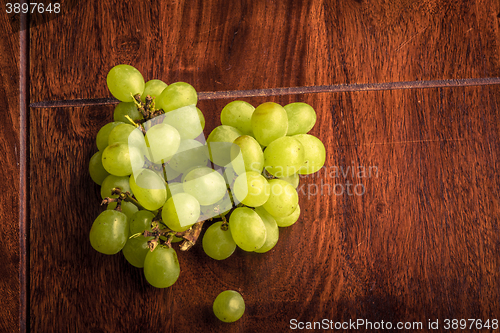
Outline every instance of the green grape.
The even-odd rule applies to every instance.
[[[232,255],[236,248],[236,244],[233,239],[231,233],[229,229],[225,230],[221,230],[222,222],[216,222],[209,227],[206,231],[203,237],[202,244],[205,253],[210,257],[216,260],[222,260],[227,258]]]
[[[177,130],[173,127],[167,124],[163,123],[152,126],[152,127],[147,130],[145,137],[147,144],[149,148],[149,153],[151,157],[152,162],[159,163],[163,160],[167,161],[169,159],[175,154],[180,144],[180,136]]]
[[[153,79],[145,83],[145,87],[143,92],[141,96],[141,100],[144,104],[146,100],[146,96],[150,96],[153,98],[157,98],[167,86],[167,84],[162,81],[157,79]]]
[[[113,128],[109,134],[108,139],[108,145],[111,145],[115,143],[125,143],[130,146],[134,146],[143,149],[146,147],[145,138],[141,131],[134,126],[127,124],[123,123]]]
[[[139,173],[135,173],[129,178],[130,187],[132,190],[137,201],[146,209],[151,211],[158,209],[164,205],[167,199],[166,183],[160,176],[153,171],[148,169],[144,169]]]
[[[215,128],[209,135],[206,142],[208,146],[210,160],[214,163],[220,166],[225,166],[231,163],[231,149],[235,140],[243,134],[237,129],[231,126],[222,125]]]
[[[196,108],[198,114],[200,125],[202,129],[202,131],[205,127],[205,119],[203,114],[201,110],[197,107]]]
[[[167,184],[168,196],[169,198],[176,194],[180,193],[184,193],[184,191],[182,183],[176,182],[170,182]]]
[[[200,215],[200,205],[197,199],[193,196],[187,193],[177,193],[167,200],[162,210],[162,218],[167,227],[174,231],[179,232],[187,230],[195,223],[196,223]]]
[[[127,217],[129,221],[130,222],[135,213],[139,211],[136,205],[130,202],[125,201],[121,201],[121,210]],[[112,202],[108,204],[107,209],[108,210],[113,210],[117,207],[117,202]]]
[[[241,174],[247,171],[254,171],[260,173],[262,172],[264,165],[264,156],[262,149],[260,145],[253,137],[246,135],[242,135],[234,140],[233,144],[230,151],[231,161],[232,159],[232,165],[237,174]]]
[[[300,215],[300,207],[298,204],[297,207],[292,214],[289,215],[284,217],[275,217],[276,222],[279,227],[287,227],[293,225],[298,219]]]
[[[263,205],[268,199],[270,195],[270,186],[268,182],[265,177],[258,173],[253,171],[249,171],[242,174],[236,179],[232,189],[233,194],[236,199],[243,204],[250,207],[257,207]]]
[[[277,139],[268,145],[264,152],[264,168],[271,174],[278,177],[287,177],[297,173],[304,163],[304,148],[300,142],[292,137],[285,136]]]
[[[162,109],[166,113],[180,108],[186,106],[192,105],[196,105],[198,98],[197,93],[194,87],[187,83],[183,82],[177,82],[171,84],[165,88],[162,92],[156,99],[155,104],[156,108]]]
[[[264,253],[269,251],[275,246],[278,241],[279,237],[279,229],[276,221],[274,217],[268,213],[265,209],[261,207],[256,207],[255,211],[261,218],[265,225],[266,229],[266,240],[263,246],[254,252],[260,253]]]
[[[133,235],[140,233],[143,233],[145,230],[152,231],[151,227],[152,221],[155,215],[149,211],[147,210],[141,210],[133,214],[131,219],[130,220],[130,234]]]
[[[103,181],[109,174],[104,168],[102,164],[102,152],[98,150],[91,158],[89,162],[89,173],[93,181],[99,185],[101,185]]]
[[[236,244],[242,249],[249,252],[252,252],[262,247],[266,240],[266,228],[264,223],[258,214],[253,210],[247,207],[239,207],[234,210],[230,216],[229,224],[232,237]]]
[[[222,109],[220,117],[221,123],[224,125],[228,125],[237,128],[241,132],[246,135],[252,135],[251,117],[255,109],[252,105],[244,101],[233,101],[229,103]]]
[[[317,138],[311,135],[307,134],[300,134],[292,137],[301,142],[304,148],[304,161],[303,166],[299,169],[299,174],[311,174],[316,172],[322,168],[325,162],[326,158],[326,153],[325,148],[322,142]]]
[[[200,114],[195,106],[191,105],[192,106],[187,106],[168,112],[164,116],[163,123],[167,124],[177,129],[182,140],[189,139],[194,139],[198,137],[203,131],[204,125],[204,118],[202,114],[200,119]]]
[[[125,245],[129,236],[129,227],[127,217],[124,213],[113,210],[105,210],[97,217],[92,226],[89,235],[91,246],[97,251],[101,253],[110,255],[118,253]]]
[[[126,260],[132,265],[138,268],[144,267],[144,263],[146,255],[150,251],[148,245],[148,241],[153,239],[155,237],[146,237],[141,236],[137,237],[128,239],[125,245],[122,250],[122,252]]]
[[[168,166],[174,170],[180,173],[185,171],[193,167],[198,166],[206,166],[208,161],[206,150],[208,148],[198,141],[189,139],[181,141],[178,149],[176,153],[172,157],[168,163]]]
[[[154,251],[147,252],[144,263],[144,274],[147,281],[153,286],[157,288],[167,288],[174,284],[178,279],[180,272],[180,268],[176,252],[173,248],[169,248],[159,244]]]
[[[298,134],[305,134],[311,130],[315,125],[317,116],[315,111],[310,105],[300,102],[295,103],[291,103],[283,107],[286,111],[288,119],[288,126],[287,135],[292,136]]]
[[[257,107],[252,115],[251,121],[252,129],[255,138],[261,145],[266,146],[275,140],[286,135],[288,126],[287,114],[284,108],[279,104],[271,102],[266,102]]]
[[[201,205],[212,205],[216,203],[224,197],[227,191],[225,180],[221,174],[207,167],[198,167],[188,172],[184,178],[183,183],[183,188],[185,192],[190,194],[196,198]]]
[[[104,179],[101,185],[101,195],[102,199],[107,197],[116,198],[119,196],[116,194],[111,195],[112,189],[117,188],[124,192],[130,192],[132,195],[132,191],[129,184],[129,177],[121,177],[113,175],[110,175]]]
[[[181,176],[181,182],[183,183],[187,175],[192,171],[196,169],[202,168],[202,166],[195,166],[193,167],[192,167],[185,171]]]
[[[126,176],[131,174],[134,170],[141,169],[144,163],[143,155],[139,148],[132,146],[130,146],[126,143],[117,142],[105,148],[102,154],[102,162],[103,166],[110,174],[118,176]]]
[[[135,122],[144,119],[142,114],[138,111],[137,107],[134,102],[121,102],[115,107],[113,117],[115,122],[121,122],[132,125],[134,124],[124,116],[127,116]]]
[[[244,301],[242,297],[238,292],[231,290],[227,290],[220,293],[216,298],[213,304],[213,310],[216,317],[220,320],[224,322],[229,323],[234,322],[241,318],[244,313],[245,309],[245,305]]]
[[[135,95],[143,93],[145,85],[144,79],[141,73],[135,68],[129,65],[122,64],[114,67],[108,72],[107,79],[107,86],[113,96],[123,102],[133,102]]]
[[[99,150],[99,151],[103,151],[108,145],[108,141],[109,135],[112,129],[117,126],[124,123],[120,122],[115,121],[117,122],[111,122],[107,124],[102,127],[101,128],[97,134],[96,139],[96,144]]]
[[[173,169],[167,164],[163,164],[164,172],[164,174],[162,170],[162,177],[168,181],[170,181],[176,178],[180,175],[181,175],[181,172],[179,172]]]
[[[292,185],[287,182],[283,180],[277,179],[273,179],[269,181],[271,189],[269,198],[263,206],[273,217],[284,217],[289,215],[293,213],[296,208],[298,204],[298,194],[296,190]]]
[[[295,174],[285,177],[278,177],[278,179],[284,180],[291,184],[296,190],[300,182],[300,177],[298,173]]]
[[[235,206],[232,201],[229,193],[225,193],[227,194],[220,200],[214,204],[206,206],[201,206],[201,211],[199,221],[207,220],[211,218],[225,215]]]

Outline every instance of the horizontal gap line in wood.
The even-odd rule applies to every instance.
[[[347,84],[296,87],[270,88],[245,90],[198,92],[198,100],[232,99],[237,98],[274,96],[318,93],[358,92],[369,91],[435,88],[458,87],[493,85],[500,84],[500,77],[494,77],[490,78],[476,78],[458,79],[436,80],[395,82],[381,83]],[[45,101],[32,103],[29,107],[37,108],[81,107],[116,104],[120,101],[112,97],[110,98],[80,99],[53,101]]]

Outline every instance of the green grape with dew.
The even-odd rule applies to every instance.
[[[267,146],[273,141],[286,135],[288,127],[288,121],[285,109],[279,104],[272,102],[267,102],[259,105],[252,114],[251,122],[253,135],[258,142],[263,146]]]
[[[155,215],[151,212],[147,210],[140,210],[135,213],[132,216],[130,220],[130,234],[133,235],[140,233],[142,233],[147,230],[152,231],[151,224],[152,226],[152,221]]]
[[[299,171],[299,173],[304,175],[311,174],[316,172],[322,168],[325,162],[326,158],[326,151],[324,146],[322,142],[317,138],[311,135],[307,134],[300,134],[292,137],[301,142],[304,148],[304,162],[302,166]]]
[[[92,226],[89,235],[91,246],[97,251],[104,254],[110,255],[118,253],[125,245],[129,236],[129,226],[127,217],[124,213],[114,210],[105,210],[97,217]]]
[[[196,223],[200,215],[200,205],[197,199],[193,196],[187,193],[177,193],[167,200],[162,210],[162,219],[169,229],[177,232],[181,232],[187,230],[195,223]]]
[[[270,195],[270,186],[268,182],[265,177],[258,173],[253,171],[249,171],[240,175],[235,181],[232,190],[234,196],[238,201],[247,206],[252,207],[257,207],[263,205],[268,199]]]
[[[144,136],[141,131],[134,126],[127,124],[123,123],[118,125],[111,130],[108,137],[108,145],[111,145],[115,143],[125,143],[130,146],[134,146],[139,148],[144,149],[146,145]]]
[[[161,109],[167,113],[185,106],[196,105],[198,100],[197,93],[194,87],[189,84],[185,82],[175,82],[166,87],[162,92],[156,99],[155,104],[156,108]]]
[[[233,239],[231,233],[229,229],[229,224],[227,230],[223,230],[221,227],[223,222],[216,222],[209,227],[205,232],[203,237],[202,244],[204,251],[208,256],[216,260],[223,260],[231,256],[234,252],[236,248],[236,244]]]
[[[276,221],[274,217],[268,213],[265,209],[261,207],[256,207],[255,211],[261,218],[266,228],[266,240],[263,246],[254,251],[258,253],[263,253],[267,252],[273,248],[277,244],[279,237],[279,229]]]
[[[146,237],[140,236],[138,237],[130,238],[125,245],[122,250],[122,252],[126,260],[132,265],[138,268],[144,267],[144,263],[146,255],[150,251],[148,245],[148,241],[153,239],[153,237]]]
[[[144,158],[140,149],[134,146],[130,146],[126,143],[119,142],[108,146],[104,150],[102,154],[102,163],[104,168],[111,174],[117,176],[125,176],[130,175],[133,171],[141,168],[144,164]]]
[[[180,274],[180,268],[178,259],[175,250],[159,244],[154,251],[147,252],[144,263],[144,274],[147,281],[153,286],[157,288],[166,288],[172,286],[177,280]]]
[[[136,199],[142,206],[148,210],[156,210],[163,206],[167,199],[167,190],[165,181],[158,174],[151,170],[147,169],[143,169],[142,171],[130,176],[129,183]]]
[[[190,194],[196,198],[201,205],[212,205],[216,203],[224,197],[227,191],[226,183],[223,176],[219,173],[207,167],[198,167],[187,173],[183,180],[183,188],[185,192]]]
[[[234,169],[237,174],[241,174],[247,171],[254,171],[260,173],[262,172],[264,165],[264,156],[262,149],[260,145],[252,136],[246,135],[242,135],[234,140],[230,152],[231,159],[231,163]]]
[[[238,246],[245,251],[252,252],[262,247],[265,243],[267,230],[264,223],[258,214],[254,210],[247,207],[238,207],[231,213],[229,221],[230,229],[233,239]]]
[[[263,207],[267,211],[274,217],[284,217],[289,215],[293,213],[296,208],[298,204],[298,194],[295,188],[289,183],[283,180],[277,179],[273,179],[269,181],[270,189],[270,195]]]
[[[172,157],[168,163],[168,166],[174,170],[181,173],[193,167],[198,166],[206,166],[208,161],[207,152],[206,154],[207,147],[198,141],[189,139],[187,140],[182,140],[176,153]]]
[[[301,210],[300,209],[300,205],[297,205],[296,209],[293,212],[293,213],[287,216],[283,217],[275,217],[276,222],[279,227],[287,227],[292,225],[299,219]]]
[[[220,293],[216,298],[213,304],[213,310],[216,317],[220,320],[224,322],[229,323],[234,322],[241,318],[244,313],[245,309],[245,304],[242,296],[238,292],[231,290],[227,290]]]
[[[105,178],[110,175],[104,168],[102,164],[102,152],[98,150],[91,158],[89,162],[89,173],[92,179],[96,184],[101,185]]]
[[[169,198],[176,194],[180,193],[184,193],[184,191],[182,183],[178,182],[170,182],[167,184],[168,198]]]
[[[124,199],[121,203],[121,210],[127,217],[129,221],[129,223],[136,212],[138,212],[138,209],[136,205],[130,202],[124,201]],[[106,209],[109,210],[113,210],[117,207],[117,202],[112,202],[108,204]]]
[[[157,79],[146,81],[143,93],[141,95],[141,100],[144,104],[146,100],[146,98],[148,95],[154,99],[158,97],[168,85],[162,81]]]
[[[287,177],[297,173],[304,163],[304,148],[299,140],[297,140],[292,137],[285,136],[277,139],[268,145],[264,152],[264,168],[271,174],[277,177]]]
[[[203,116],[194,105],[189,106],[185,106],[181,108],[171,111],[163,115],[163,123],[167,124],[177,129],[177,130],[182,140],[190,139],[194,139],[198,137],[203,131],[204,126],[205,122]]]
[[[251,117],[255,109],[252,105],[247,102],[237,100],[229,103],[222,109],[220,117],[221,123],[224,125],[228,125],[236,128],[242,133],[246,135],[252,135]]]
[[[153,126],[147,130],[145,137],[146,143],[149,148],[148,150],[151,157],[151,161],[154,163],[160,163],[163,161],[168,161],[176,152],[180,144],[181,139],[179,134],[177,130],[173,127],[165,123],[161,123]]]
[[[97,134],[96,139],[96,144],[99,150],[99,151],[103,151],[108,145],[108,141],[109,135],[112,129],[117,126],[124,123],[116,121],[108,123],[102,127],[100,129]]]
[[[145,85],[144,79],[141,73],[135,68],[129,65],[122,64],[114,67],[108,72],[106,81],[109,90],[114,97],[123,102],[133,102],[135,95],[143,93]]]
[[[287,114],[288,122],[288,126],[287,135],[292,136],[298,134],[305,134],[309,132],[315,125],[317,116],[315,110],[309,105],[305,103],[301,102],[296,102],[283,106]]]
[[[212,162],[220,166],[225,166],[231,163],[231,150],[233,145],[233,142],[243,134],[237,129],[231,126],[226,125],[222,125],[215,128],[209,135],[206,142],[207,142],[209,153],[209,157]]]
[[[131,119],[134,123],[140,121],[144,119],[142,114],[138,110],[136,104],[133,102],[120,102],[114,109],[113,117],[115,122],[121,122],[132,125],[134,124],[129,120]],[[126,118],[129,117],[130,119]]]
[[[132,195],[132,191],[129,184],[129,177],[125,176],[122,177],[113,175],[110,175],[104,179],[101,185],[101,195],[102,199],[107,197],[116,198],[119,196],[116,194],[111,194],[113,188],[121,189],[121,192],[130,192]]]

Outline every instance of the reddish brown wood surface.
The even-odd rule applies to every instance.
[[[1,236],[0,247],[0,289],[0,332],[14,332],[19,329],[19,229],[18,225],[19,203],[19,156],[20,152],[19,135],[19,34],[14,31],[4,14],[0,14],[0,67],[0,93],[3,97],[3,113],[0,125],[0,151],[2,171],[2,179],[0,183],[0,190],[2,194],[0,198],[0,232]]]
[[[168,332],[278,332],[290,330],[290,320],[307,321],[332,320],[336,322],[363,319],[380,322],[419,321],[454,319],[500,319],[500,243],[499,222],[500,86],[481,86],[370,92],[331,93],[245,98],[254,105],[270,100],[283,104],[304,100],[315,108],[319,118],[312,132],[324,142],[327,150],[326,172],[303,179],[300,200],[302,214],[298,223],[280,231],[280,241],[270,253],[259,255],[238,251],[226,261],[216,262],[207,257],[199,245],[180,255],[181,276],[172,288],[157,291],[146,283],[140,270],[129,266],[121,255],[105,256],[94,252],[87,239],[92,220],[100,213],[99,190],[87,173],[87,162],[96,150],[94,138],[101,126],[112,119],[113,106],[31,110],[30,143],[30,327],[33,332],[117,332],[150,329]],[[136,66],[147,79],[160,78],[166,82],[187,81],[200,91],[213,91],[336,84],[495,77],[500,76],[500,4],[494,0],[456,1],[346,1],[155,1],[146,6],[120,1],[83,2],[54,20],[30,29],[31,101],[109,97],[105,82],[106,71],[120,62]],[[10,172],[1,184],[5,194],[18,193],[16,159],[17,118],[16,59],[16,35],[1,40],[2,85],[11,116],[3,120],[2,147]],[[8,316],[18,310],[16,197],[2,196],[2,225],[4,250],[1,289],[10,299],[2,298],[1,328],[11,332],[18,324]],[[211,304],[218,293],[229,288],[241,291],[248,307],[241,321],[223,325],[212,315]],[[207,120],[205,135],[220,123],[217,116],[228,100],[208,100],[198,103]],[[364,189],[363,195],[348,195],[356,184]],[[365,175],[350,172],[365,167]]]

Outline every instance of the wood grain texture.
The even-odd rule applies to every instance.
[[[31,110],[31,300],[30,325],[33,332],[114,332],[142,330],[224,332],[287,332],[291,318],[303,321],[365,319],[373,321],[423,321],[450,318],[500,318],[499,153],[500,149],[499,86],[370,92],[358,92],[246,98],[253,106],[269,100],[284,104],[295,101],[306,101],[318,111],[318,122],[311,132],[324,142],[327,150],[327,172],[304,178],[300,190],[301,218],[295,225],[280,231],[280,240],[272,251],[262,256],[241,251],[221,263],[208,259],[199,245],[179,256],[181,275],[175,285],[166,290],[152,289],[142,277],[142,271],[129,266],[121,255],[105,256],[94,252],[88,241],[88,230],[99,211],[99,189],[89,177],[86,164],[96,149],[94,138],[101,126],[112,119],[112,106]],[[361,83],[499,76],[499,4],[492,0],[462,1],[350,1],[243,1],[227,3],[220,1],[153,1],[151,6],[133,6],[130,2],[108,1],[81,3],[77,9],[31,31],[31,101],[109,96],[105,84],[105,73],[117,63],[129,63],[139,68],[146,78],[189,82],[202,91],[304,86],[344,83]],[[230,325],[218,322],[210,308],[217,294],[226,289],[239,290],[245,298],[247,309],[242,319]],[[200,101],[199,106],[206,116],[205,136],[220,123],[217,116],[228,100]],[[351,174],[360,167],[371,168],[371,174]],[[363,195],[348,195],[355,187],[364,189]]]
[[[19,95],[19,33],[13,32],[6,14],[0,13],[0,74],[0,93],[3,97],[3,113],[0,125],[0,155],[2,159],[1,165],[3,172],[0,184],[0,190],[2,194],[0,198],[0,232],[2,239],[0,243],[0,292],[2,296],[0,300],[0,332],[15,332],[19,326],[19,218]]]

